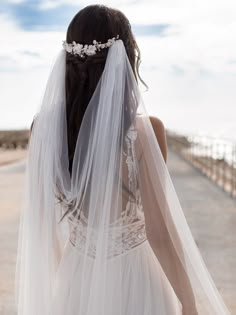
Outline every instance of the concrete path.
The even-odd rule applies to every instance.
[[[175,153],[169,151],[167,163],[176,191],[193,235],[211,275],[231,312],[234,315],[236,314],[236,221],[236,200],[230,197],[218,187]]]
[[[18,162],[13,165],[9,165],[0,167],[0,315],[11,315],[15,314],[14,307],[14,280],[15,266],[17,243],[19,215],[23,184],[24,163]]]
[[[168,158],[168,166],[173,182],[192,232],[212,276],[232,313],[236,315],[236,234],[234,233],[236,225],[236,202],[229,197],[211,182],[173,152],[169,151]],[[19,208],[21,199],[24,168],[24,163],[20,162],[11,166],[5,166],[0,168],[0,315],[15,315],[14,306],[14,280],[17,239],[19,216]]]

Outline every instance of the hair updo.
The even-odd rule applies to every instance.
[[[66,103],[67,125],[68,144],[69,164],[69,170],[71,174],[74,153],[77,139],[83,117],[89,102],[93,94],[104,69],[107,55],[109,49],[102,49],[94,55],[83,58],[67,53],[66,56]],[[92,5],[84,8],[76,14],[69,25],[67,32],[66,41],[68,43],[76,42],[85,45],[93,44],[93,40],[104,43],[109,39],[118,36],[123,41],[126,51],[128,57],[136,79],[138,77],[143,82],[139,74],[140,52],[131,30],[131,26],[128,20],[122,12],[102,5]]]

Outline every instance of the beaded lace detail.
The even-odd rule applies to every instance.
[[[142,243],[147,239],[146,234],[144,216],[142,206],[140,191],[138,185],[137,174],[138,176],[138,166],[134,147],[137,136],[137,132],[132,124],[127,132],[125,139],[127,151],[123,152],[127,166],[128,172],[128,188],[133,193],[129,197],[125,208],[120,218],[111,223],[107,232],[108,234],[108,242],[111,240],[110,244],[108,243],[108,258],[120,255],[136,247]],[[89,234],[88,256],[94,257],[96,252],[96,245],[97,234],[95,230],[87,226],[87,220],[81,211],[79,220],[75,222],[74,220],[69,218],[70,228],[70,241],[82,254],[85,250],[86,238]]]

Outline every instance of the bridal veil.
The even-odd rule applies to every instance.
[[[122,257],[131,249],[143,242],[146,234],[166,278],[178,300],[184,300],[195,304],[198,314],[215,315],[225,315],[229,313],[216,288],[204,263],[190,231],[164,161],[123,44],[122,40],[117,40],[109,49],[104,71],[86,110],[77,140],[71,174],[69,173],[65,89],[65,50],[60,51],[48,80],[40,111],[33,128],[30,141],[26,168],[25,187],[25,195],[20,224],[16,279],[16,291],[18,315],[44,315],[52,314],[52,304],[55,299],[56,287],[61,285],[57,280],[57,274],[67,242],[71,242],[78,251],[80,258],[81,277],[79,285],[81,289],[76,297],[80,302],[77,314],[86,315],[104,314],[107,304],[116,305],[114,313],[122,315],[122,307],[127,297],[123,296],[124,274]],[[108,301],[107,294],[111,280],[110,265],[112,261],[116,263],[116,273],[114,277],[116,290],[111,292]],[[132,212],[132,202],[138,198],[134,187],[138,187],[141,196],[138,212]],[[124,166],[124,160],[135,175],[138,182],[129,181],[129,174]],[[134,236],[134,242],[126,243],[126,236],[136,232],[140,241]],[[127,273],[125,281],[132,296],[132,283]],[[145,218],[146,230],[137,223],[141,217]],[[134,147],[127,141],[127,137],[136,139]],[[165,314],[163,307],[160,302],[160,315]],[[168,252],[172,254],[173,260],[169,260]]]

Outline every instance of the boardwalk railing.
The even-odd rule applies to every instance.
[[[209,178],[213,181],[225,191],[229,193],[234,198],[236,198],[236,143],[226,139],[221,139],[203,135],[196,135],[186,136],[180,135],[171,131],[167,130],[167,141],[169,146]]]

